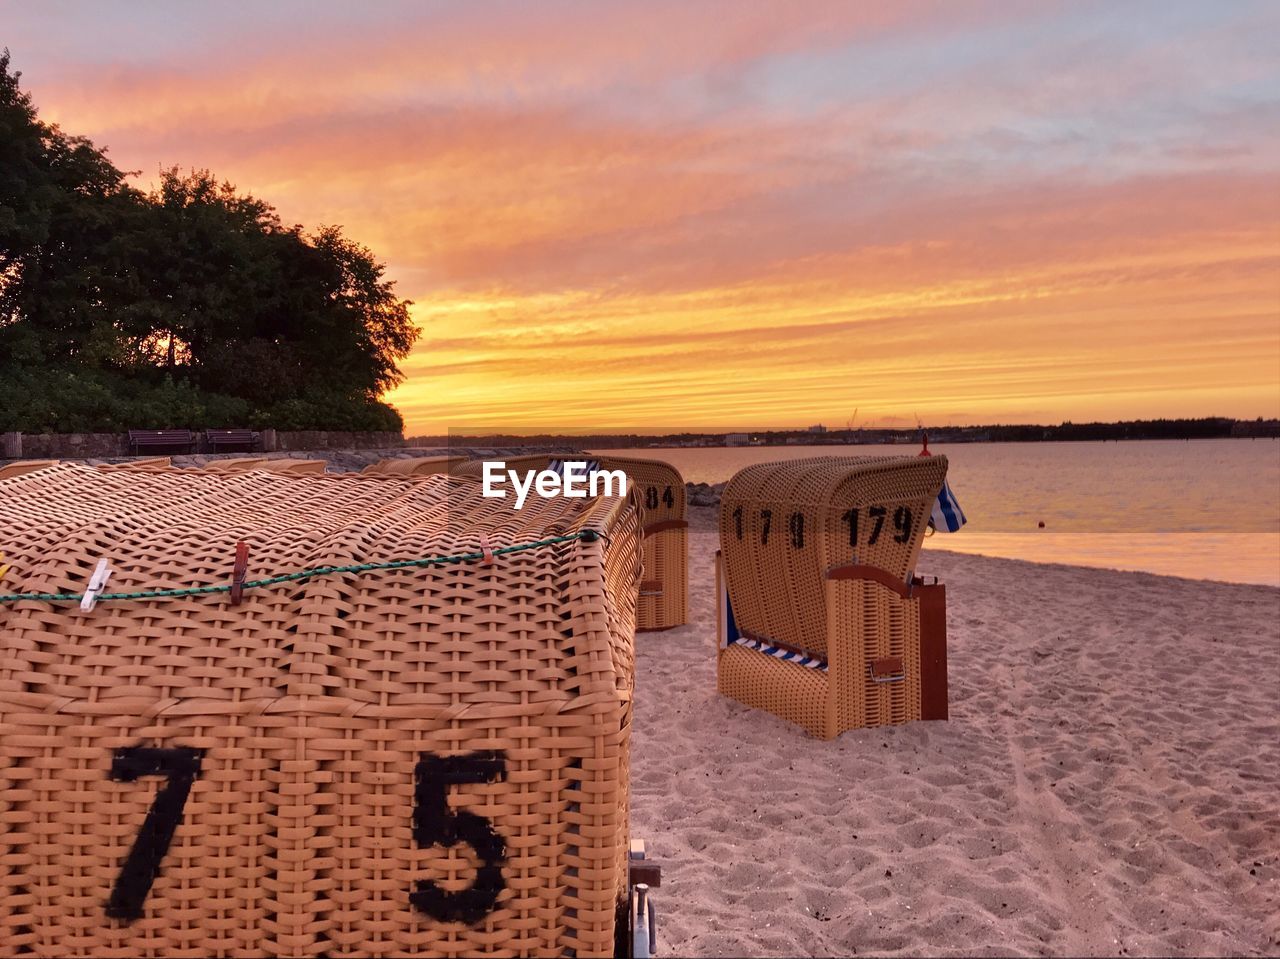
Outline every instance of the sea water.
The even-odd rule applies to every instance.
[[[1280,439],[1220,439],[1216,440],[931,444],[931,451],[948,455],[948,481],[969,521],[958,533],[930,535],[925,546],[1025,560],[1143,571],[1194,578],[1280,586]],[[666,460],[690,482],[720,483],[750,463],[824,455],[917,455],[919,447],[903,445],[634,449],[609,452]]]

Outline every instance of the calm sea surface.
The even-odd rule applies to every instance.
[[[969,522],[956,534],[936,534],[926,540],[926,547],[1037,561],[1084,565],[1235,582],[1280,585],[1280,440],[1228,440],[930,445],[932,450],[949,456],[948,480]],[[916,455],[916,446],[818,446],[683,449],[639,449],[626,452],[670,461],[689,482],[719,483],[750,463],[823,455]]]

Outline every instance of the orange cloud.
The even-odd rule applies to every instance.
[[[512,5],[495,21],[488,7],[403,8],[400,13],[219,33],[138,59],[36,64],[27,78],[47,115],[110,146],[120,165],[151,171],[162,163],[207,166],[276,204],[289,222],[338,223],[385,258],[427,332],[393,397],[415,433],[461,426],[783,425],[844,419],[939,418],[959,422],[1280,413],[1280,303],[1277,296],[1280,139],[1265,119],[1274,109],[1276,68],[1249,43],[1269,14],[1245,8],[1203,28],[1158,20],[1100,30],[1074,6],[806,4],[661,3]]]

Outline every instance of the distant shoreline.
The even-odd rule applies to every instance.
[[[1162,420],[1080,424],[1064,423],[1057,426],[1007,425],[964,427],[922,427],[905,430],[890,428],[854,428],[830,429],[820,425],[805,429],[742,431],[693,431],[658,433],[607,432],[594,434],[530,433],[457,434],[407,437],[405,446],[491,446],[514,447],[572,446],[595,449],[626,448],[708,448],[876,445],[919,445],[924,437],[935,444],[987,443],[1068,442],[1280,438],[1280,419],[1235,420],[1223,417],[1191,420]]]

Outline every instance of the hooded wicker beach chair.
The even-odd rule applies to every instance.
[[[210,460],[200,469],[212,472],[241,472],[257,470],[286,474],[321,474],[326,471],[327,461],[320,459],[299,459],[284,457],[242,457]]]
[[[328,463],[324,459],[268,458],[264,464],[256,468],[271,472],[295,475],[306,475],[325,474]]]
[[[553,468],[567,461],[586,462],[588,469],[622,470],[628,475],[643,506],[644,572],[637,615],[637,629],[641,631],[667,630],[685,624],[688,616],[688,532],[686,487],[683,478],[673,466],[657,460],[582,453],[578,454],[542,454],[502,458],[509,470],[523,471]],[[457,468],[456,475],[479,477],[483,475],[483,462],[501,459],[493,456],[466,462]]]
[[[171,458],[167,456],[144,458],[135,458],[118,463],[101,465],[97,468],[104,471],[124,471],[137,470],[141,471],[152,470],[167,470],[171,468]]]
[[[0,481],[0,550],[10,568],[0,584],[0,954],[63,956],[611,956],[627,915],[629,742],[634,676],[633,629],[640,570],[639,510],[633,496],[536,500],[517,513],[481,496],[478,483],[442,476],[281,475],[263,471],[111,471],[57,463]]]
[[[946,717],[945,608],[941,585],[927,587],[912,576],[931,509],[946,476],[945,456],[856,458],[828,457],[753,465],[737,473],[727,485],[721,500],[717,588],[720,593],[718,687],[721,694],[795,722],[817,737],[830,738],[852,728]]]
[[[18,476],[57,465],[59,461],[55,460],[31,460],[27,461],[14,461],[0,465],[0,479]]]
[[[465,455],[446,455],[444,456],[396,458],[385,458],[364,468],[361,472],[367,475],[418,475],[453,474],[459,466],[468,461]]]
[[[207,471],[220,472],[233,472],[264,468],[268,461],[267,457],[233,457],[214,459],[207,461],[202,468]]]

